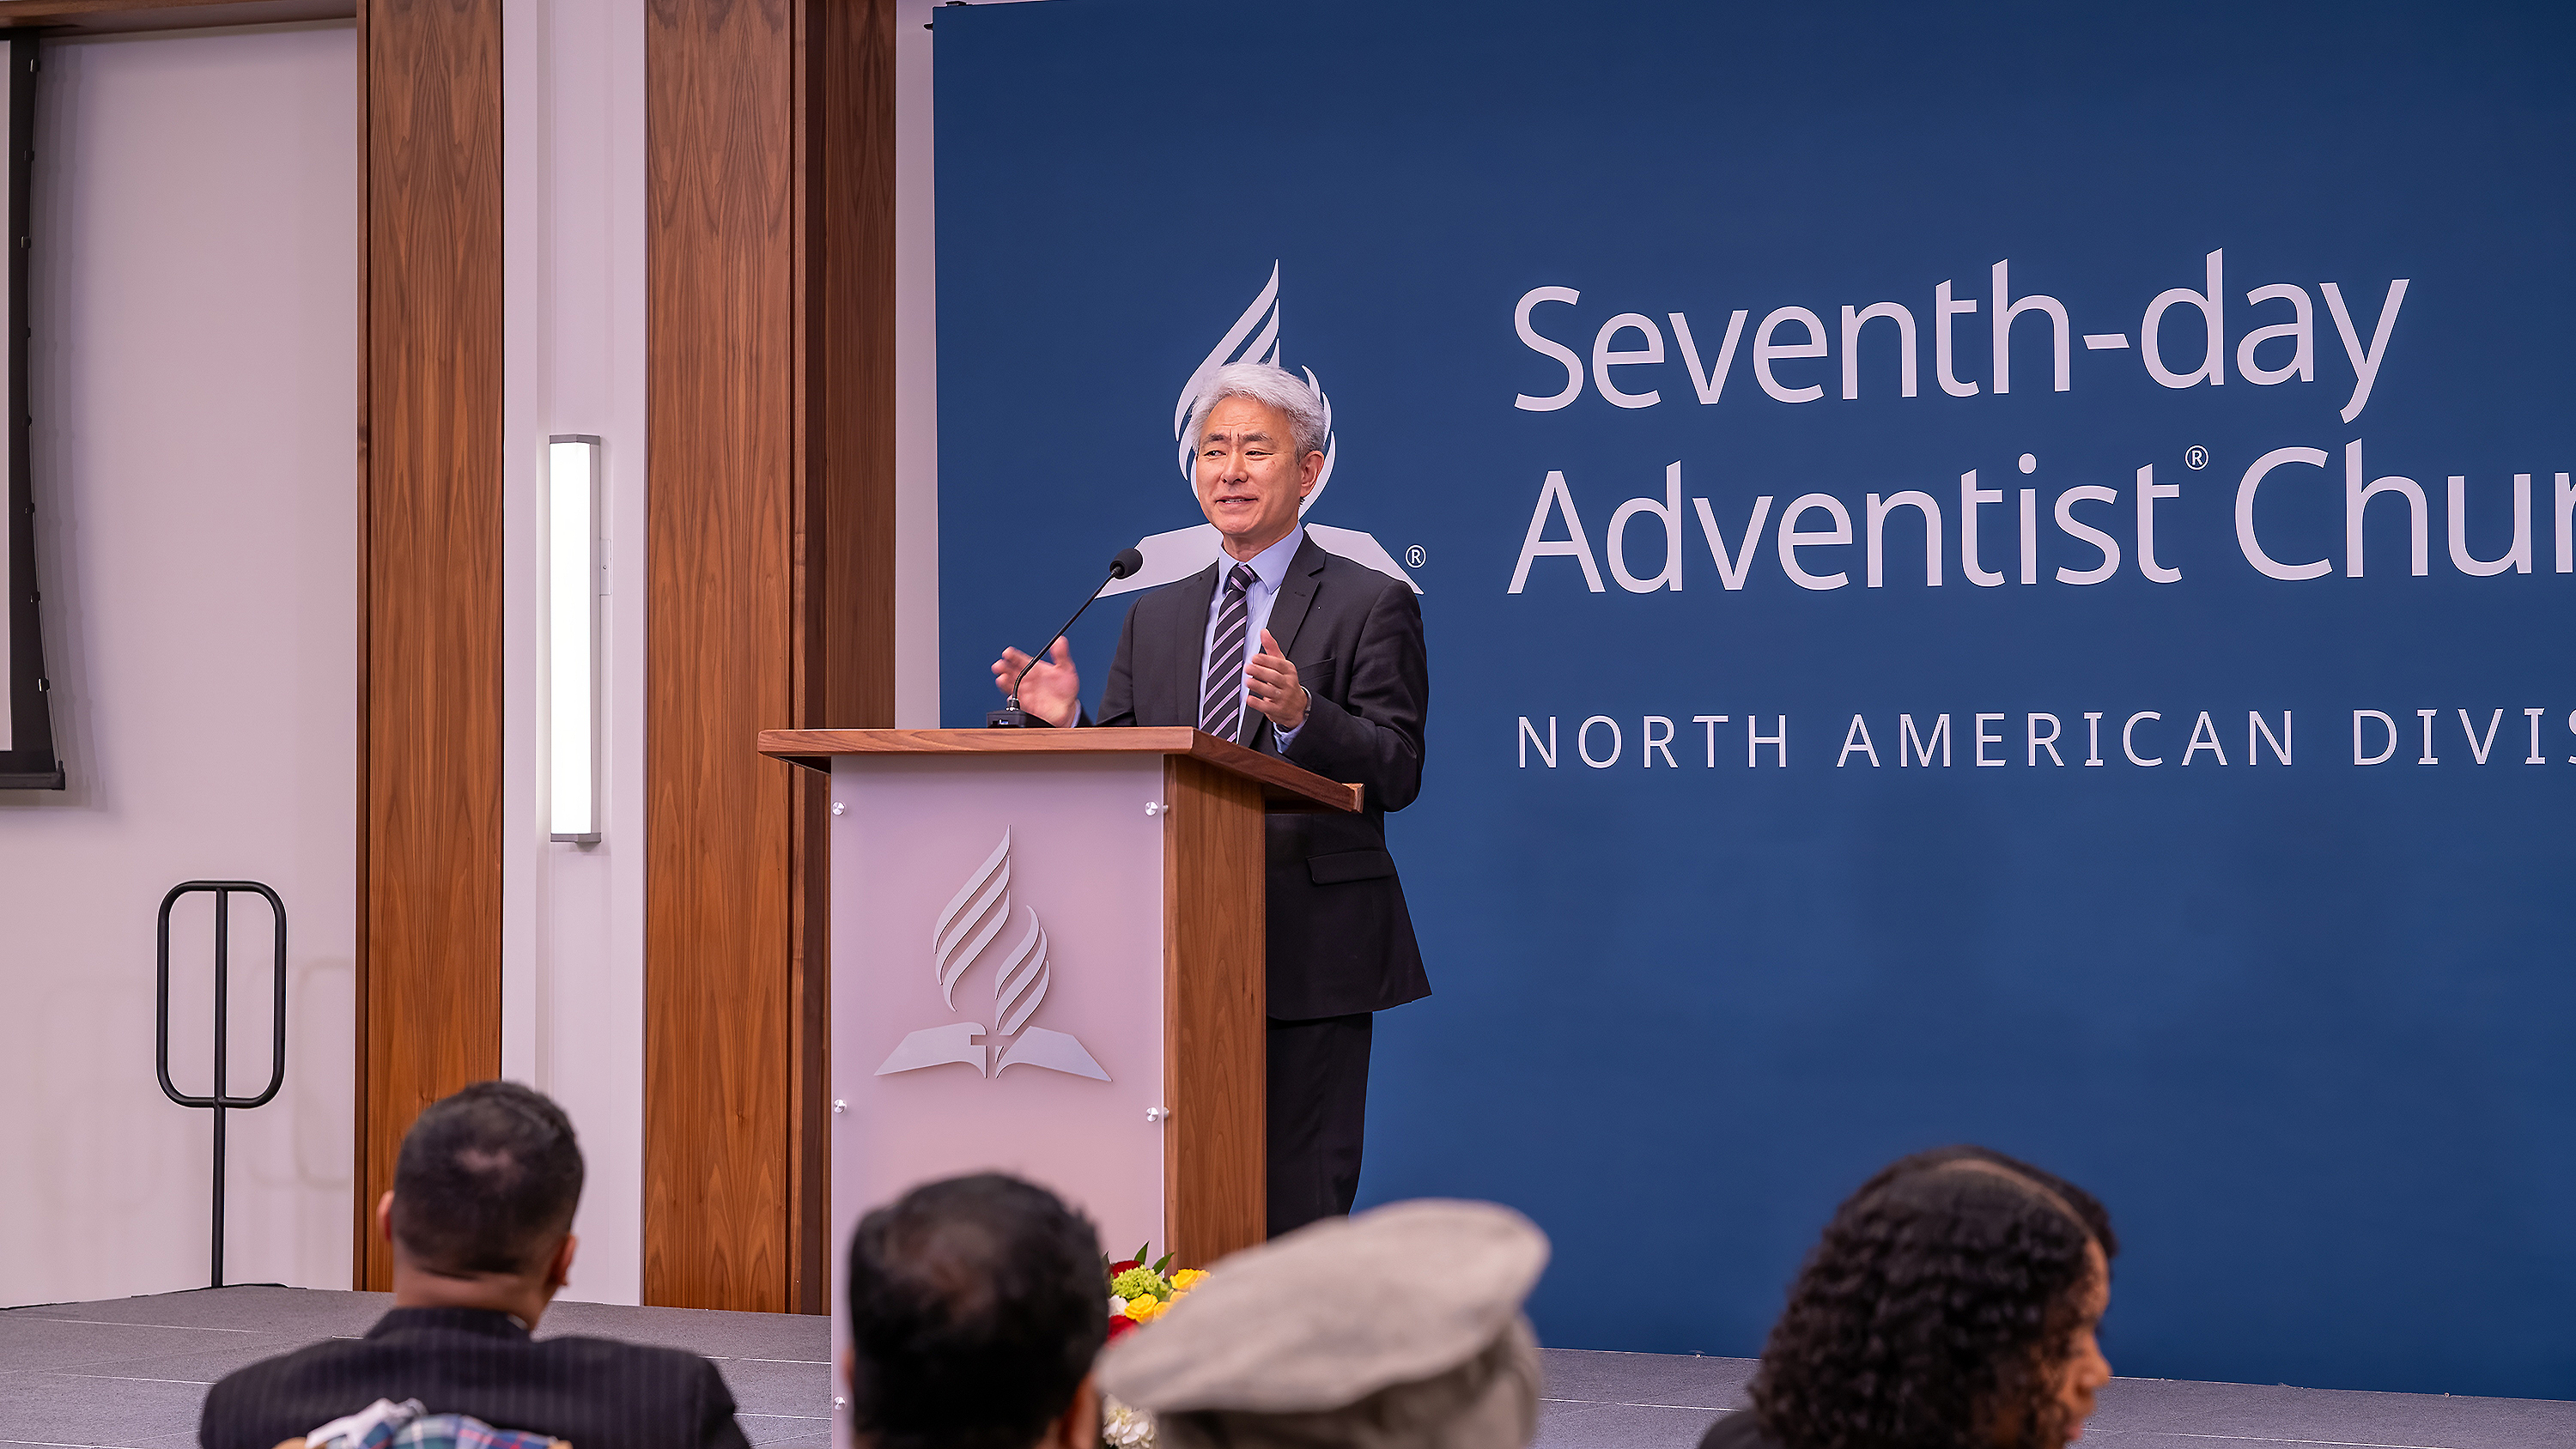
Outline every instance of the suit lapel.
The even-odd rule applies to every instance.
[[[1267,625],[1283,654],[1292,657],[1297,636],[1314,600],[1327,559],[1327,553],[1308,534],[1292,556],[1285,580],[1275,600]]]
[[[1204,656],[1209,610],[1218,577],[1218,565],[1213,565],[1181,582],[1173,591],[1178,616],[1172,621],[1171,643],[1181,667],[1173,672],[1178,689],[1171,713],[1165,717],[1193,727],[1199,723],[1200,694],[1204,683],[1205,661]]]
[[[1292,657],[1296,640],[1313,603],[1325,565],[1326,553],[1307,535],[1292,556],[1265,628],[1276,641],[1283,656]],[[1246,743],[1257,750],[1276,753],[1275,728],[1268,717],[1252,711],[1255,728]]]

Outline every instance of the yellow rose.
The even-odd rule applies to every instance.
[[[1140,1324],[1150,1322],[1166,1310],[1168,1305],[1149,1295],[1141,1295],[1126,1301],[1125,1316]]]
[[[1172,1276],[1176,1297],[1185,1294],[1210,1275],[1204,1270],[1184,1269],[1176,1272]]]

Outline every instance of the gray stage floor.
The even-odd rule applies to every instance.
[[[388,1304],[387,1295],[242,1287],[0,1311],[0,1445],[115,1446],[145,1449],[193,1444],[198,1407],[208,1386],[233,1368],[325,1337],[361,1335]],[[2106,1449],[2263,1449],[2303,1445],[2329,1449],[2563,1449],[2576,1444],[2576,1403],[2393,1394],[2121,1378],[2107,1388],[2084,1443]],[[714,1359],[734,1390],[749,1439],[762,1447],[828,1445],[831,1383],[825,1321],[802,1317],[560,1303],[547,1313],[540,1334],[594,1334],[689,1348]],[[1539,1443],[1545,1449],[1686,1449],[1719,1413],[1741,1407],[1750,1360],[1547,1349],[1547,1385]]]

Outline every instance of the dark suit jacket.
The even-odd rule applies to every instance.
[[[213,1386],[202,1411],[198,1442],[206,1449],[268,1449],[382,1400],[420,1399],[431,1413],[462,1413],[503,1429],[543,1433],[585,1449],[744,1449],[730,1393],[712,1362],[684,1351],[575,1336],[536,1341],[507,1313],[472,1309],[396,1308],[386,1313],[363,1339],[327,1341],[241,1369]]]
[[[1384,816],[1413,802],[1420,788],[1428,684],[1422,617],[1409,586],[1321,548],[1309,536],[1293,554],[1267,626],[1296,670],[1312,705],[1284,758],[1328,779],[1365,786],[1364,810],[1357,814],[1272,814],[1267,823],[1268,1016],[1278,1020],[1304,1020],[1384,1009],[1430,994],[1395,864],[1386,850]],[[1196,725],[1204,670],[1204,638],[1219,571],[1214,565],[1197,575],[1141,596],[1127,616],[1103,698],[1102,726]],[[1247,706],[1251,747],[1278,753],[1271,723]]]

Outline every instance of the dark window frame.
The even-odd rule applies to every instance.
[[[36,566],[34,488],[29,449],[30,407],[28,380],[29,331],[28,284],[34,91],[38,42],[31,36],[0,37],[6,55],[8,136],[6,212],[8,315],[11,320],[0,354],[6,368],[6,529],[0,544],[9,550],[9,592],[0,626],[9,629],[9,678],[0,681],[13,724],[10,750],[0,750],[0,789],[63,790],[67,781],[53,729],[50,682],[44,667],[40,583]]]

